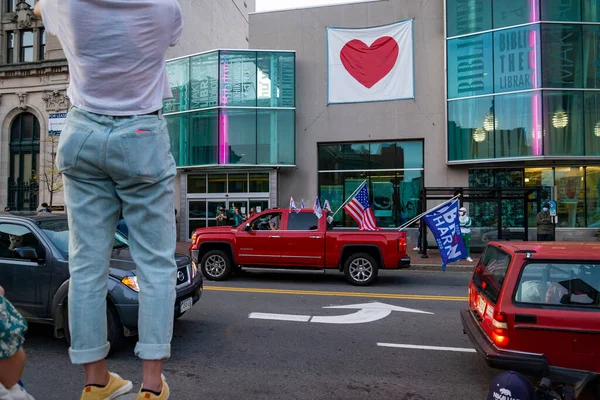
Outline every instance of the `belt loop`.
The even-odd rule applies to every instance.
[[[162,108],[158,110],[158,117],[159,119],[162,118],[163,114],[163,112]]]

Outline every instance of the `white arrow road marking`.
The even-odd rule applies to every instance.
[[[358,304],[351,305],[323,307],[325,308],[340,309],[359,309],[355,313],[337,316],[314,316],[300,315],[280,314],[258,313],[251,313],[248,318],[255,319],[275,320],[301,322],[308,322],[332,324],[352,324],[372,322],[382,319],[390,315],[393,311],[414,313],[423,314],[434,314],[429,312],[408,308],[395,306],[378,302]]]
[[[383,343],[377,343],[378,346],[383,347],[402,348],[409,349],[428,350],[439,351],[460,352],[475,353],[476,351],[475,349],[469,348],[444,347],[432,346],[426,346],[405,344]]]

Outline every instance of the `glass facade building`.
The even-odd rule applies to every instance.
[[[295,164],[295,52],[281,52],[237,50],[219,50],[168,61],[167,66],[169,81],[174,98],[164,102],[163,112],[168,122],[172,151],[178,167],[198,167],[236,165],[291,166]]]
[[[552,199],[558,201],[558,228],[600,227],[598,170],[600,163],[600,2],[593,0],[446,0],[447,110],[447,157],[449,165],[472,165],[469,171],[469,186],[474,187],[513,187],[544,186],[548,188],[546,200]],[[537,210],[532,203],[527,224],[534,227]],[[509,226],[523,226],[524,221],[513,221]],[[482,168],[476,168],[472,164],[482,164]]]

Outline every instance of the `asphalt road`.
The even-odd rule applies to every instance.
[[[376,285],[365,288],[350,287],[339,274],[275,274],[249,273],[226,282],[207,282],[201,301],[175,324],[172,358],[166,365],[165,373],[172,390],[172,399],[392,399],[406,400],[429,399],[485,399],[489,382],[496,372],[489,369],[476,353],[470,352],[471,344],[463,333],[458,312],[465,304],[469,274],[456,272],[401,271],[382,274]],[[83,372],[69,363],[66,343],[52,338],[50,327],[31,326],[26,345],[29,360],[23,382],[36,399],[78,399]],[[397,311],[372,322],[336,324],[308,321],[311,315],[328,317],[356,314],[345,319],[377,319],[382,310],[339,309],[322,307],[355,305],[373,302],[427,312],[421,313]],[[141,365],[133,355],[134,339],[127,348],[110,358],[110,369],[140,384]],[[301,315],[304,321],[285,321],[248,318],[251,313],[287,314],[289,320]],[[431,350],[379,346],[378,342],[396,345],[437,346],[447,349]]]

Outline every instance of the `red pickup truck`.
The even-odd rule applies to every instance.
[[[325,217],[318,219],[311,209],[304,209],[297,213],[288,209],[273,209],[254,216],[237,228],[227,226],[196,229],[192,237],[192,244],[190,248],[192,259],[199,264],[204,275],[209,280],[226,280],[234,270],[242,268],[260,268],[300,270],[316,270],[337,269],[344,272],[346,279],[353,285],[369,285],[377,279],[379,269],[398,269],[410,267],[410,258],[407,254],[406,233],[395,231],[381,231],[371,232],[332,227]]]

